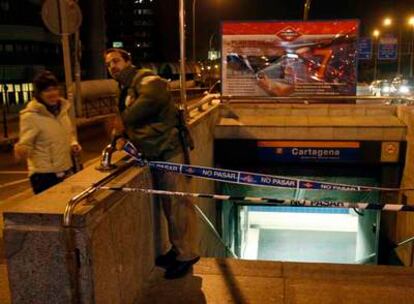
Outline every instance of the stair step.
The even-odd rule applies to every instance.
[[[148,288],[144,298],[136,303],[166,304],[171,303],[184,303],[188,304],[209,303],[270,303],[280,304],[284,303],[284,282],[283,278],[254,277],[256,278],[237,276],[229,276],[205,274],[201,275],[196,274],[192,275],[188,275],[182,278],[173,280],[166,280],[160,277],[157,283]]]
[[[360,279],[355,280],[349,279],[345,280],[333,279],[287,279],[285,283],[286,285],[286,303],[293,304],[331,304],[344,303],[389,304],[393,303],[404,304],[409,304],[413,303],[414,295],[414,279],[409,282],[403,281],[399,281],[394,278],[388,278],[387,283],[383,280],[378,280],[364,281]]]
[[[219,258],[202,258],[194,267],[194,274],[210,274],[217,275],[226,273],[238,276],[283,277],[287,278],[296,277],[316,278],[319,277],[354,277],[357,275],[367,277],[400,277],[414,278],[414,268],[403,267],[399,266],[367,265],[343,264],[309,263],[286,262],[249,260],[233,259],[229,258],[225,259]]]
[[[163,280],[163,271],[158,268],[153,273],[143,298],[138,303],[202,303],[217,304],[226,303],[315,304],[364,303],[387,304],[391,303],[406,304],[412,304],[414,297],[414,270],[410,268],[387,266],[362,265],[298,263],[209,258],[202,258],[193,268],[193,273],[176,280]]]
[[[322,277],[326,278],[335,277],[349,277],[353,278],[360,277],[387,277],[402,278],[400,277],[414,278],[414,268],[403,267],[399,266],[369,265],[341,264],[304,263],[286,262],[283,265],[283,276],[289,278],[295,277],[306,278],[313,278]]]
[[[1,263],[0,264],[0,303],[3,304],[9,304],[11,303],[10,294],[7,276],[7,269],[5,264]]]
[[[227,274],[237,276],[249,276],[272,277],[282,277],[282,262],[260,261],[254,261],[235,259],[229,258],[225,259],[215,258],[202,258],[198,263],[194,265],[194,273],[197,274],[223,275]]]

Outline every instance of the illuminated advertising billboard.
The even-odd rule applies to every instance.
[[[360,23],[356,20],[346,20],[344,21],[283,22],[222,22],[222,76],[223,94],[227,95],[250,96],[303,96],[314,95],[337,96],[356,95],[357,72],[358,28]]]

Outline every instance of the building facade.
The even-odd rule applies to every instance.
[[[31,96],[31,81],[34,75],[40,70],[46,68],[52,70],[60,76],[63,74],[60,66],[61,58],[61,50],[59,41],[59,37],[48,32],[43,25],[41,18],[41,0],[0,0],[0,105],[4,105],[7,100],[9,105],[26,103]]]
[[[131,52],[134,61],[154,61],[157,57],[155,50],[155,10],[156,0],[107,0],[105,10],[106,32],[107,36],[106,47],[121,47],[126,49]]]

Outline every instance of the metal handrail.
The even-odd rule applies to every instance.
[[[218,99],[220,95],[218,94],[207,94],[196,103],[195,103],[186,107],[189,112],[194,110],[195,109],[199,109],[201,112],[202,110],[202,106],[206,104],[211,104],[211,103],[214,99]]]
[[[79,272],[80,267],[79,263],[80,259],[79,255],[79,251],[76,246],[76,235],[75,230],[72,226],[73,211],[80,202],[88,197],[101,187],[131,167],[135,162],[131,157],[126,163],[120,166],[114,171],[104,178],[86,189],[74,197],[67,203],[63,217],[63,224],[62,222],[63,230],[63,238],[66,245],[66,266],[69,276],[71,294],[70,303],[72,304],[76,304],[80,302],[81,297],[80,288],[81,290]],[[200,215],[200,216],[210,228],[225,248],[233,257],[238,258],[236,254],[227,246],[216,230],[214,226],[207,217],[197,205],[194,205],[196,210]]]
[[[103,179],[95,183],[77,195],[72,198],[66,205],[63,217],[63,221],[62,225],[65,227],[70,227],[72,223],[73,212],[76,207],[80,202],[88,197],[92,194],[102,186],[106,184],[113,179],[118,176],[133,165],[134,161],[130,158],[126,163],[120,166]]]
[[[398,243],[397,242],[394,246],[394,250],[395,249],[401,246],[409,243],[414,242],[414,236],[412,237],[411,237]]]
[[[73,212],[78,204],[98,190],[102,186],[106,184],[113,179],[118,176],[129,168],[134,164],[134,160],[130,159],[120,166],[103,179],[95,183],[71,199],[67,204],[64,212],[62,224],[63,228],[63,238],[66,245],[66,252],[65,256],[66,260],[66,266],[69,276],[71,294],[70,303],[75,304],[79,303],[81,297],[80,290],[79,265],[79,252],[76,246],[76,235],[75,230],[72,225]]]
[[[209,88],[207,87],[193,87],[189,88],[186,88],[187,93],[198,92],[205,92],[209,90]],[[170,89],[169,91],[173,94],[180,92],[180,89]]]

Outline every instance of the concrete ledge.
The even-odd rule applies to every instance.
[[[271,115],[280,116],[329,116],[333,117],[344,116],[397,116],[398,106],[385,105],[351,104],[311,104],[307,105],[301,104],[265,103],[264,103],[251,101],[250,103],[243,102],[237,103],[224,103],[221,108],[221,117],[227,117],[230,115],[241,117],[246,116],[267,116]]]
[[[319,140],[355,140],[404,141],[407,135],[407,129],[404,123],[394,116],[380,116],[376,117],[360,116],[351,117],[309,116],[261,116],[260,118],[253,116],[244,116],[237,118],[222,118],[215,129],[215,137],[219,139],[258,139]]]
[[[0,261],[0,303],[5,304],[10,304],[11,302],[9,288],[9,286],[7,278],[7,269],[5,264],[2,264]]]
[[[323,126],[328,127],[396,127],[405,128],[406,126],[403,122],[396,117],[391,115],[385,116],[378,116],[374,117],[368,116],[341,116],[337,117],[327,116],[271,116],[260,116],[259,120],[257,116],[244,116],[237,119],[233,118],[221,118],[218,126],[266,126],[307,127]]]
[[[70,282],[75,277],[78,281],[80,303],[132,303],[142,293],[144,282],[154,266],[154,258],[166,244],[166,228],[157,203],[151,196],[138,193],[98,190],[88,199],[83,201],[75,210],[71,232],[75,247],[68,251],[67,230],[62,228],[62,217],[67,203],[71,198],[102,178],[106,177],[109,173],[96,171],[93,164],[56,186],[27,200],[18,201],[4,211],[4,239],[10,286],[13,303],[69,303],[74,295]],[[218,118],[218,106],[213,106],[192,120],[191,125],[197,148],[192,152],[191,157],[193,164],[213,166],[213,134],[210,127],[216,125]],[[152,188],[152,180],[148,169],[132,167],[110,182],[113,185],[146,188]],[[200,223],[200,252],[205,255],[225,256],[225,251],[205,225]],[[205,180],[193,179],[190,191],[213,192],[215,183]],[[216,207],[214,201],[204,200],[198,203],[212,222],[216,222]],[[124,154],[116,152],[113,156],[114,161],[120,161]],[[68,271],[74,260],[76,264],[75,270]]]

